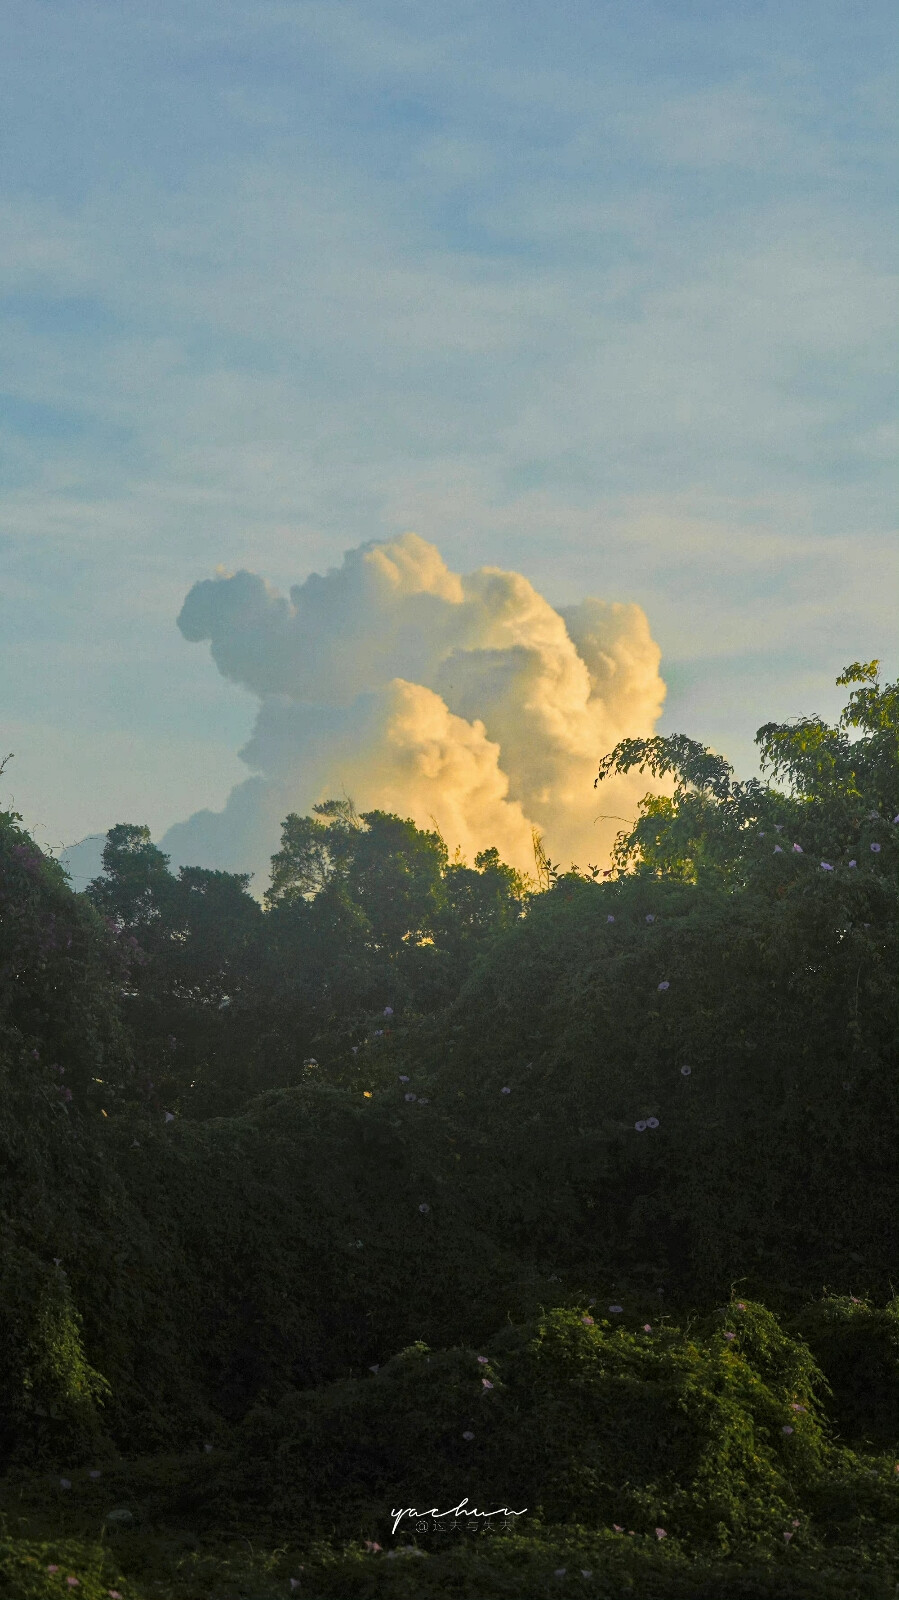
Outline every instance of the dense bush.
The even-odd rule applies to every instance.
[[[791,1329],[809,1345],[832,1390],[830,1414],[846,1442],[869,1447],[893,1448],[899,1438],[899,1300],[895,1297],[882,1308],[853,1296],[829,1295],[804,1308],[791,1324]]]
[[[839,727],[810,722],[761,730],[762,755],[789,787],[737,782],[722,759],[682,738],[625,742],[601,772],[641,765],[671,780],[672,797],[647,796],[611,881],[541,867],[540,893],[486,850],[470,869],[410,822],[329,802],[310,818],[289,817],[264,906],[239,875],[184,869],[175,876],[143,827],[112,829],[100,878],[80,897],[9,812],[0,817],[0,1447],[9,1469],[2,1505],[24,1522],[0,1554],[0,1574],[23,1596],[62,1593],[61,1566],[45,1545],[49,1470],[65,1486],[82,1593],[144,1596],[125,1543],[121,1578],[91,1539],[115,1490],[173,1595],[215,1594],[237,1568],[225,1555],[160,1556],[179,1527],[249,1537],[268,1527],[273,1550],[241,1568],[244,1594],[266,1600],[289,1580],[274,1543],[287,1536],[323,1596],[556,1594],[560,1569],[584,1595],[878,1597],[892,1592],[898,1487],[892,1451],[899,1442],[899,1313],[895,1295],[897,690],[860,665]],[[388,1525],[392,1503],[454,1505],[461,1496],[528,1507],[528,1521],[485,1542],[406,1536],[429,1553],[415,1559]]]
[[[657,1528],[682,1541],[728,1549],[738,1540],[783,1537],[807,1492],[824,1474],[829,1453],[821,1425],[821,1378],[806,1347],[788,1339],[765,1309],[742,1301],[727,1308],[714,1327],[686,1331],[572,1309],[547,1312],[533,1324],[510,1326],[476,1349],[433,1350],[418,1342],[368,1377],[296,1394],[250,1411],[238,1436],[235,1465],[221,1474],[218,1492],[292,1534],[311,1522],[350,1535],[370,1531],[385,1541],[391,1529],[390,1506],[453,1506],[462,1483],[473,1505],[523,1507],[536,1524],[622,1526],[651,1537]]]

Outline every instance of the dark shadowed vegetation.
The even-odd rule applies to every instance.
[[[722,759],[683,736],[626,741],[602,761],[597,779],[638,766],[651,786],[634,829],[619,838],[613,875],[559,871],[540,854],[536,879],[522,878],[488,848],[469,866],[410,821],[335,801],[286,820],[268,887],[234,874],[171,866],[141,825],[110,830],[101,876],[80,896],[11,812],[0,814],[0,1452],[0,1594],[37,1600],[73,1593],[87,1600],[412,1596],[839,1600],[895,1596],[899,1545],[899,1302],[897,1290],[896,939],[899,686],[880,684],[875,662],[847,669],[848,707],[835,728],[814,719],[759,730],[764,779],[740,783]],[[449,1510],[461,1502],[525,1512],[479,1525],[393,1517],[398,1508]]]

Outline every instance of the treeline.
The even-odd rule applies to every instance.
[[[684,737],[624,742],[603,761],[598,776],[639,766],[669,791],[648,795],[608,877],[541,865],[541,881],[525,880],[488,849],[469,867],[411,821],[334,802],[287,820],[262,904],[241,875],[171,868],[140,825],[110,831],[102,874],[79,896],[10,812],[0,816],[0,1447],[9,1463],[83,1463],[105,1452],[182,1452],[155,1506],[211,1527],[245,1516],[317,1537],[385,1544],[384,1509],[405,1480],[438,1497],[462,1472],[481,1494],[513,1494],[510,1461],[542,1527],[539,1562],[577,1527],[591,1540],[663,1533],[695,1563],[803,1530],[807,1550],[845,1576],[867,1541],[882,1572],[899,1510],[888,1452],[899,1440],[899,1305],[896,1287],[896,840],[899,829],[899,691],[867,663],[847,669],[848,706],[836,727],[814,719],[759,730],[765,779],[740,784],[722,759]],[[513,1540],[465,1593],[518,1594]],[[841,1578],[834,1589],[745,1588],[745,1594],[856,1593]],[[653,1571],[651,1594],[699,1594]],[[350,1591],[322,1557],[321,1594]],[[829,1517],[843,1555],[824,1558]]]
[[[380,811],[357,815],[351,803],[331,801],[315,808],[314,816],[288,816],[262,905],[250,894],[248,876],[187,867],[175,876],[145,827],[121,825],[111,829],[103,855],[104,873],[88,887],[86,897],[102,916],[130,966],[122,1010],[130,1025],[136,1084],[152,1105],[194,1115],[220,1115],[234,1110],[255,1093],[300,1082],[305,1059],[364,1041],[369,1018],[387,1013],[381,1035],[416,1017],[437,1014],[454,1001],[480,952],[524,915],[533,887],[488,848],[470,866],[451,860],[441,835]]]

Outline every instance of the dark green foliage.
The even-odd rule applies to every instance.
[[[790,1326],[809,1345],[832,1390],[831,1414],[844,1440],[860,1446],[890,1448],[899,1440],[899,1299],[893,1298],[882,1308],[852,1296],[831,1295],[803,1309]]]
[[[737,1541],[779,1537],[826,1469],[828,1457],[816,1392],[822,1381],[805,1347],[793,1345],[763,1308],[745,1303],[726,1318],[738,1333],[730,1344],[721,1325],[701,1336],[664,1325],[646,1331],[573,1309],[548,1312],[534,1324],[509,1328],[476,1349],[433,1351],[420,1342],[389,1362],[376,1376],[303,1393],[249,1413],[238,1440],[233,1466],[211,1470],[212,1493],[274,1519],[274,1526],[294,1535],[312,1520],[345,1536],[373,1527],[385,1544],[391,1533],[390,1506],[453,1506],[462,1483],[472,1505],[526,1508],[529,1520],[546,1526],[620,1524],[650,1538],[661,1525],[666,1537],[727,1550]]]
[[[17,1246],[7,1236],[0,1268],[0,1349],[3,1353],[4,1380],[0,1406],[0,1452],[14,1459],[18,1452],[36,1458],[79,1460],[100,1441],[101,1424],[98,1412],[109,1392],[109,1384],[89,1365],[84,1352],[81,1317],[74,1305],[65,1269],[43,1262],[29,1250]]]
[[[896,1281],[896,694],[867,663],[845,673],[853,695],[837,729],[812,720],[759,733],[767,768],[790,787],[738,783],[724,761],[686,738],[625,742],[600,770],[647,765],[674,793],[647,797],[611,883],[538,865],[541,894],[487,850],[471,866],[448,860],[442,840],[405,820],[335,802],[287,820],[264,907],[240,875],[184,868],[175,876],[143,827],[112,829],[100,878],[80,897],[8,813],[0,821],[0,1447],[10,1471],[0,1494],[10,1533],[0,1548],[0,1591],[41,1600],[66,1591],[63,1551],[84,1596],[273,1599],[302,1568],[305,1595],[607,1596],[829,1600],[895,1595],[899,1405]],[[468,1500],[528,1506],[527,1519],[489,1537],[391,1530],[390,1505],[451,1505]],[[103,1522],[118,1505],[131,1522]]]
[[[0,1049],[5,1050],[10,1066],[28,1059],[33,1065],[17,1068],[17,1080],[40,1084],[77,1117],[90,1105],[111,1103],[126,1078],[129,1059],[125,1032],[119,1013],[120,991],[131,969],[133,946],[120,940],[82,897],[73,895],[58,863],[44,855],[22,827],[18,814],[0,811]]]

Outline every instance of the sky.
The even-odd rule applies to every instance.
[[[835,676],[849,660],[878,656],[895,672],[896,234],[894,216],[897,17],[886,4],[561,0],[151,0],[6,0],[0,16],[0,342],[1,740],[13,752],[0,802],[14,804],[41,840],[57,848],[121,821],[147,822],[157,838],[201,809],[220,810],[248,770],[238,753],[252,735],[259,699],[176,626],[187,594],[217,572],[251,571],[282,592],[342,565],[345,552],[414,531],[458,574],[495,566],[521,575],[558,611],[595,597],[644,612],[668,690],[658,729],[687,732],[754,771],[753,733],[763,721],[838,710]]]

